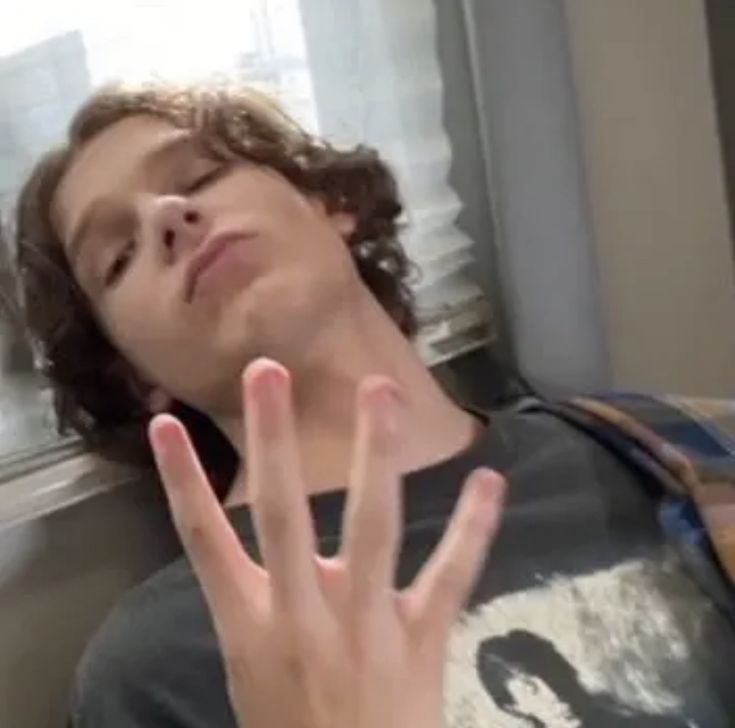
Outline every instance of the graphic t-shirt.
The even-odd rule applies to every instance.
[[[547,413],[506,412],[491,414],[489,425],[468,451],[452,459],[411,474],[404,479],[404,538],[398,577],[399,585],[408,584],[439,541],[468,471],[484,463],[504,473],[510,482],[502,529],[475,590],[451,637],[445,696],[447,724],[453,728],[621,728],[733,728],[735,718],[735,627],[697,585],[663,534],[644,477],[583,432]],[[116,609],[90,645],[79,668],[72,713],[75,728],[235,728],[217,644],[203,597],[188,562],[181,558],[135,589]],[[336,491],[312,498],[311,504],[320,546],[324,555],[336,552],[345,493]],[[254,536],[248,508],[232,509],[231,519],[246,546],[253,550]]]

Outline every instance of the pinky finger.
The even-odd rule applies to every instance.
[[[489,469],[483,468],[473,472],[467,480],[443,537],[430,558],[423,567],[410,588],[411,600],[419,609],[418,618],[431,620],[431,628],[449,629],[469,597],[498,529],[503,508],[506,484],[502,476]]]

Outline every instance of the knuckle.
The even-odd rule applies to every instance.
[[[227,667],[228,674],[236,681],[240,681],[240,684],[247,683],[251,676],[253,669],[252,661],[248,659],[248,652],[245,645],[238,639],[227,639],[222,641],[222,654],[223,660]]]
[[[333,645],[318,634],[317,630],[302,621],[293,621],[288,625],[279,630],[279,637],[276,649],[280,656],[279,660],[294,678],[303,677],[308,673],[321,672],[323,668],[329,661],[329,655]]]
[[[453,597],[464,590],[467,581],[466,574],[461,570],[455,566],[449,566],[437,577],[435,593],[437,599],[449,599]]]
[[[375,558],[384,553],[390,543],[393,536],[393,528],[389,518],[379,512],[375,512],[371,514],[366,514],[359,533],[356,537],[356,548],[365,558]]]
[[[179,529],[182,539],[190,550],[199,553],[207,549],[209,542],[209,533],[205,520],[197,513],[190,513],[181,518],[179,525]]]
[[[320,630],[312,620],[307,619],[300,614],[295,614],[291,611],[284,611],[280,620],[281,626],[280,632],[282,636],[282,648],[285,652],[310,653],[316,649],[322,641],[320,637]]]
[[[260,514],[262,522],[265,528],[275,536],[283,536],[289,531],[291,520],[288,509],[282,507],[280,503],[271,498],[264,498],[260,504]]]
[[[462,604],[469,595],[473,582],[475,571],[474,564],[467,558],[461,560],[455,559],[449,559],[442,564],[435,574],[427,590],[427,600],[433,604],[426,604],[427,608],[441,608],[447,605],[456,605],[457,610],[461,608]]]
[[[492,523],[485,513],[473,512],[467,514],[458,524],[458,538],[454,548],[457,553],[453,560],[461,563],[474,562],[480,560],[483,552],[487,549],[492,530]]]
[[[466,513],[462,524],[462,530],[469,541],[473,544],[484,539],[489,532],[490,524],[490,520],[487,513],[483,509],[473,508]]]

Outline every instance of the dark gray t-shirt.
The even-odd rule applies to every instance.
[[[405,527],[398,581],[407,584],[438,542],[468,470],[485,463],[505,473],[511,485],[502,530],[469,605],[456,626],[450,645],[446,692],[447,723],[454,728],[572,728],[665,727],[730,728],[735,725],[735,635],[732,626],[690,578],[673,548],[665,542],[642,477],[583,433],[546,413],[502,413],[493,414],[490,426],[468,451],[449,461],[409,475],[404,481]],[[182,558],[137,587],[116,609],[90,645],[79,668],[73,708],[75,728],[234,728],[217,644],[203,598],[188,563]],[[336,551],[344,493],[328,493],[311,500],[322,552]],[[247,508],[232,510],[231,517],[244,542],[252,546],[253,534]]]

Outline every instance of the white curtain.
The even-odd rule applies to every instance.
[[[21,178],[36,155],[59,137],[73,110],[95,85],[111,80],[222,78],[256,84],[276,95],[303,124],[337,142],[375,145],[391,164],[399,180],[407,208],[406,248],[422,273],[416,285],[423,326],[419,343],[424,358],[432,364],[480,343],[489,337],[489,311],[479,290],[470,280],[467,270],[472,261],[472,243],[454,224],[462,205],[447,181],[452,155],[442,118],[442,82],[437,56],[433,0],[208,0],[204,2],[107,0],[104,4],[27,0],[23,19],[6,18],[0,37],[0,201],[7,209]]]

